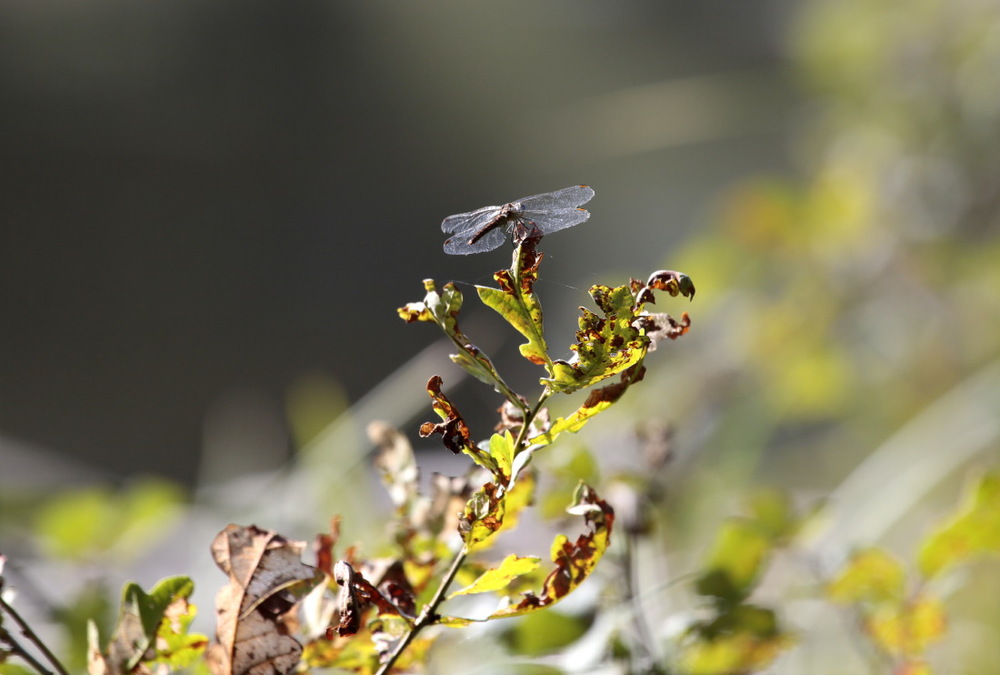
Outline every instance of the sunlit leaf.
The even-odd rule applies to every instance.
[[[624,371],[639,362],[645,356],[650,340],[634,325],[637,315],[634,295],[629,285],[612,288],[596,284],[589,290],[603,317],[583,307],[576,338],[578,342],[570,347],[576,353],[570,361],[553,361],[551,378],[542,378],[542,384],[552,391],[566,393],[590,386]]]
[[[517,577],[534,571],[540,565],[540,559],[536,557],[522,557],[510,553],[497,568],[489,569],[472,584],[462,589],[453,592],[452,596],[472,594],[495,591],[505,588]]]
[[[540,594],[526,593],[520,602],[497,611],[490,615],[490,619],[521,615],[553,605],[577,588],[591,573],[609,545],[614,519],[613,509],[605,502],[599,498],[593,489],[581,483],[573,503],[567,510],[571,514],[584,516],[589,532],[580,535],[574,543],[563,535],[557,536],[551,548],[551,557],[556,566],[545,580]]]
[[[279,620],[301,597],[324,579],[321,571],[300,562],[305,543],[288,540],[274,532],[253,526],[228,525],[212,542],[211,551],[216,564],[227,576],[230,582],[216,594],[217,641],[210,645],[206,658],[215,675],[258,672],[288,673],[298,664],[302,649],[301,644],[291,636]]]
[[[533,471],[529,470],[521,470],[515,483],[507,489],[505,501],[504,529],[509,530],[516,528],[520,515],[533,502],[537,480]]]
[[[208,645],[208,639],[205,635],[187,633],[196,615],[196,607],[182,599],[177,599],[166,608],[157,634],[155,664],[162,664],[172,671],[192,666],[202,657],[205,649]]]
[[[764,669],[795,642],[789,636],[777,635],[773,637],[762,637],[747,633],[727,634],[711,640],[700,640],[683,648],[680,660],[680,671],[688,675],[731,675],[735,673],[748,673]]]
[[[620,382],[592,390],[582,405],[570,415],[564,418],[557,418],[546,431],[530,438],[528,444],[542,446],[553,443],[558,436],[566,432],[575,433],[584,427],[590,419],[596,416],[618,401],[631,385],[641,380],[645,371],[644,367],[640,365],[622,373]]]
[[[512,477],[512,467],[515,451],[515,440],[512,434],[508,431],[503,434],[494,434],[489,441],[489,453],[498,470],[497,477],[504,485],[509,484]]]
[[[1000,474],[988,474],[975,483],[967,493],[963,505],[955,516],[925,539],[921,548],[918,560],[921,573],[928,578],[935,576],[957,564],[970,561],[975,556],[990,553],[1000,553]]]
[[[827,587],[827,595],[832,601],[844,603],[880,603],[888,601],[896,602],[901,600],[904,593],[905,571],[901,562],[883,549],[871,548],[855,552],[839,571]]]
[[[494,276],[500,288],[477,286],[477,291],[483,303],[497,312],[513,327],[529,341],[520,346],[520,353],[534,364],[550,366],[551,361],[544,338],[541,306],[533,290],[534,283],[537,279],[537,270],[543,255],[536,253],[534,246],[526,242],[517,248],[518,256],[513,276],[509,270],[498,271]]]
[[[918,656],[924,653],[930,645],[937,641],[944,635],[947,625],[944,609],[939,600],[929,596],[923,595],[913,600],[898,604],[883,604],[867,615],[866,626],[874,642],[886,653],[895,656]]]
[[[492,544],[492,540],[500,531],[504,524],[506,502],[501,488],[492,483],[487,483],[469,499],[459,520],[459,529],[464,539],[467,550],[471,552],[487,548]]]

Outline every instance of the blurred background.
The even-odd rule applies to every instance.
[[[675,428],[661,533],[647,555],[679,575],[695,564],[709,533],[752,485],[779,486],[803,506],[826,501],[826,521],[809,544],[819,567],[857,545],[882,542],[910,556],[916,537],[953,504],[968,473],[998,465],[1000,439],[1000,4],[991,0],[662,2],[338,3],[52,1],[0,6],[0,64],[3,236],[0,248],[0,544],[22,558],[22,588],[114,554],[125,570],[107,583],[193,571],[218,528],[256,518],[306,539],[338,511],[352,537],[381,521],[364,468],[366,423],[385,418],[411,435],[429,412],[422,384],[435,372],[459,388],[462,411],[482,408],[482,430],[499,401],[491,391],[463,383],[431,327],[403,325],[394,308],[422,298],[422,278],[482,284],[509,261],[507,250],[465,258],[444,256],[439,222],[450,214],[583,182],[596,188],[589,222],[545,240],[540,286],[551,344],[571,344],[577,310],[592,283],[619,284],[663,267],[689,273],[699,290],[693,304],[664,303],[657,311],[692,313],[692,333],[652,354],[642,388],[580,436],[602,476],[638,470],[636,425],[653,422]],[[984,571],[957,600],[978,650],[961,641],[938,658],[970,672],[1000,660],[997,609],[984,606],[1000,589]],[[539,375],[516,355],[516,344],[469,295],[466,326],[523,388]],[[789,610],[803,643],[780,672],[815,672],[844,643],[810,638],[811,609]],[[651,621],[658,626],[685,601],[673,597]],[[436,469],[438,446],[414,442]],[[67,526],[70,511],[101,527]]]

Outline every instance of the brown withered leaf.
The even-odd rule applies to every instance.
[[[334,579],[341,588],[339,596],[340,619],[336,631],[342,637],[356,634],[361,628],[361,619],[366,608],[371,604],[375,607],[380,616],[399,616],[412,621],[415,605],[414,594],[404,574],[402,564],[398,561],[391,561],[379,569],[374,569],[370,574],[374,573],[378,588],[346,561],[339,561],[334,567]]]
[[[691,321],[687,312],[683,312],[679,321],[668,314],[663,313],[645,314],[638,317],[633,323],[635,327],[644,330],[646,336],[651,340],[647,351],[655,351],[658,342],[664,339],[669,339],[673,340],[687,333],[691,325]]]
[[[341,519],[341,515],[335,515],[330,518],[330,526],[329,533],[319,534],[315,538],[313,545],[317,560],[316,567],[321,570],[328,576],[332,577],[333,555],[334,548],[340,537]]]
[[[213,643],[206,654],[206,659],[214,675],[264,675],[288,673],[296,669],[303,647],[288,633],[281,617],[292,608],[297,600],[323,579],[322,572],[300,561],[306,543],[288,540],[274,532],[253,526],[246,527],[230,524],[216,537],[211,548],[216,563],[229,578],[229,584],[221,588],[216,597],[217,613],[217,642]]]
[[[419,432],[421,437],[428,437],[434,434],[440,434],[445,447],[455,454],[465,451],[474,453],[478,451],[471,439],[471,433],[468,426],[456,408],[442,391],[443,380],[440,376],[434,375],[429,380],[426,388],[432,400],[432,406],[435,411],[442,419],[441,423],[427,422],[421,425]]]

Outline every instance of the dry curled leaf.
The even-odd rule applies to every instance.
[[[214,675],[228,675],[288,673],[296,668],[303,648],[288,632],[282,619],[300,597],[322,580],[322,572],[301,562],[300,558],[305,546],[304,542],[290,541],[276,533],[253,526],[230,525],[213,540],[212,553],[219,568],[229,576],[229,583],[217,593],[217,642],[210,647],[206,658]]]

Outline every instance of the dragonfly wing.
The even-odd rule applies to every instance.
[[[576,185],[552,192],[526,197],[518,200],[525,210],[542,211],[579,207],[588,202],[595,194],[593,189],[584,185]]]
[[[534,222],[536,226],[543,234],[547,234],[570,227],[585,221],[591,216],[587,210],[580,208],[562,208],[553,210],[539,211],[525,211],[523,217]]]
[[[453,235],[444,242],[444,251],[449,254],[458,255],[465,255],[489,251],[499,247],[506,239],[506,227],[502,225],[489,231],[473,244],[469,244],[469,240],[478,232],[479,227],[471,227]],[[486,218],[482,223],[489,222]]]
[[[497,206],[486,206],[471,212],[451,215],[443,219],[441,227],[443,232],[448,233],[453,233],[471,229],[474,232],[484,225],[495,215],[500,211],[501,207]]]

